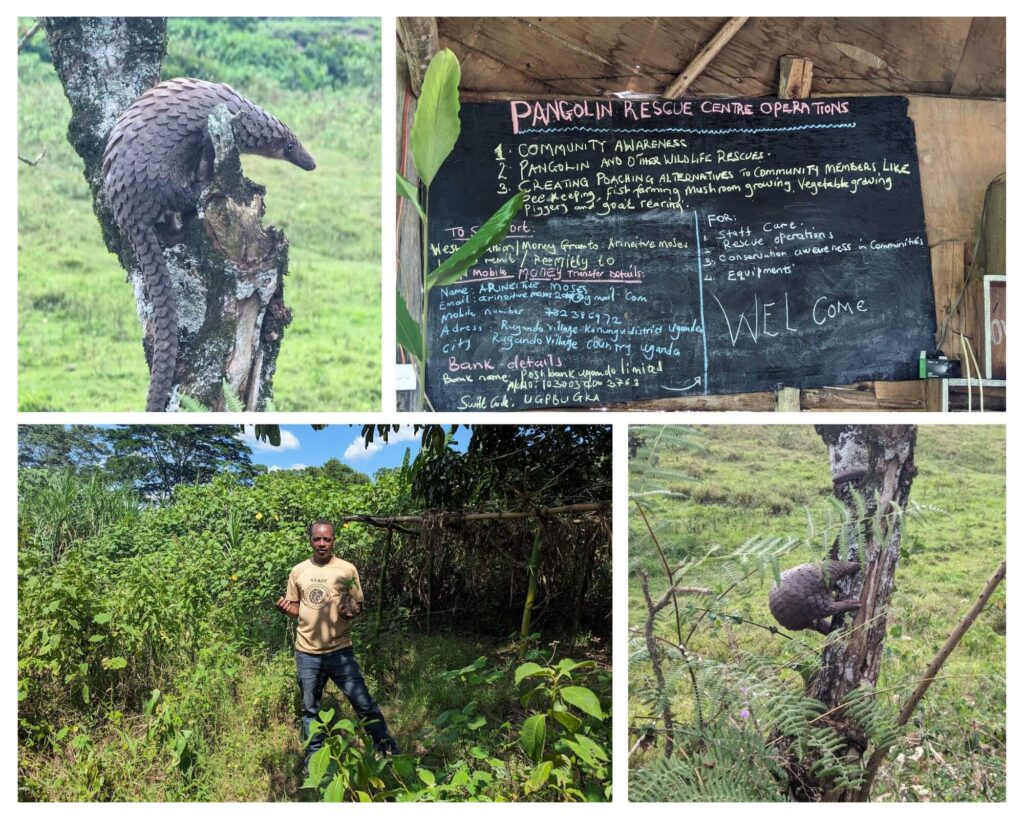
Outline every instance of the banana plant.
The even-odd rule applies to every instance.
[[[492,246],[504,238],[515,215],[522,206],[524,194],[519,193],[506,202],[455,252],[429,273],[429,204],[430,188],[439,169],[455,147],[461,130],[459,94],[461,71],[458,59],[449,49],[443,49],[434,55],[425,74],[416,113],[410,133],[410,148],[423,195],[421,205],[418,188],[399,173],[397,177],[397,193],[412,203],[421,221],[423,279],[421,297],[421,314],[418,322],[413,317],[401,293],[396,293],[396,318],[397,340],[415,360],[417,367],[417,409],[422,410],[426,401],[425,388],[425,368],[429,355],[428,308],[430,291],[436,287],[454,283]]]

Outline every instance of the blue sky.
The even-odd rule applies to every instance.
[[[271,469],[299,469],[309,466],[319,466],[331,458],[336,458],[354,469],[371,477],[379,468],[400,466],[406,451],[411,450],[411,458],[415,458],[420,448],[420,432],[413,434],[411,425],[403,425],[398,432],[391,431],[387,446],[376,437],[370,449],[365,449],[361,435],[361,425],[332,424],[321,430],[315,430],[308,424],[281,425],[281,445],[277,447],[256,441],[249,426],[243,439],[253,453],[253,462],[266,465]],[[461,426],[455,436],[457,451],[466,451],[472,432]]]

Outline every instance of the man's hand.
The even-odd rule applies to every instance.
[[[342,596],[339,601],[338,610],[339,614],[342,618],[350,620],[362,613],[363,606],[361,601],[356,601],[348,596]]]
[[[276,608],[284,614],[293,618],[298,618],[298,613],[299,605],[298,601],[288,601],[282,596],[275,603]]]

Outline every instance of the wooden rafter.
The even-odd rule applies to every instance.
[[[726,45],[746,22],[749,17],[734,17],[729,19],[698,53],[675,80],[668,87],[663,96],[669,99],[676,99],[682,96],[712,60]]]
[[[596,501],[522,511],[513,511],[457,513],[449,513],[450,518],[463,522],[505,520],[518,520],[536,517],[542,517],[600,511],[610,508],[612,501]],[[382,528],[390,528],[408,533],[416,533],[401,528],[401,524],[421,524],[424,520],[424,515],[379,516],[373,515],[345,515],[338,518],[341,523],[357,522]]]

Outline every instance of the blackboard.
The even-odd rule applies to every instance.
[[[603,405],[647,399],[916,378],[919,352],[934,346],[935,312],[914,131],[903,96],[804,100],[753,99],[662,101],[614,100],[552,100],[462,104],[462,136],[429,190],[429,259],[432,270],[515,192],[526,191],[526,203],[503,242],[491,249],[459,282],[430,292],[427,393],[436,410],[541,409]]]

